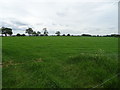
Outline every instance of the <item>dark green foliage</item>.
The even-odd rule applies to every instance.
[[[70,34],[67,34],[67,36],[70,36]]]
[[[2,36],[4,33],[5,35],[6,37],[7,35],[7,34],[11,36],[13,33],[11,28],[7,28],[3,27],[0,29],[1,31]]]
[[[66,36],[64,33],[62,36]]]
[[[56,33],[58,37],[59,35],[60,37],[60,31],[56,31],[55,35]]]
[[[80,36],[91,36],[93,35],[87,34],[83,34]]]
[[[33,34],[33,32],[32,28],[28,28],[28,30],[27,28],[25,33],[28,33],[29,35],[29,36]]]
[[[20,35],[23,36],[27,36],[24,34]]]
[[[21,36],[19,33],[15,36]]]
[[[38,34],[34,31],[33,30],[32,36],[36,36]]]
[[[27,36],[24,34],[19,34],[19,33],[15,36]]]
[[[44,36],[48,36],[48,33],[47,28],[43,28],[44,34]]]

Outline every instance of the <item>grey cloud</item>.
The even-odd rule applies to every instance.
[[[14,20],[10,21],[10,22],[18,26],[29,26],[27,25],[29,24],[25,23],[15,20]]]
[[[26,23],[20,22],[22,21],[17,20],[14,18],[9,18],[5,19],[2,19],[0,22],[0,26],[3,27],[1,26],[8,27],[12,28],[12,29],[14,33],[25,32],[25,30],[29,25]]]
[[[13,27],[11,28],[15,31],[25,31],[25,29],[23,28]]]
[[[44,25],[44,23],[38,23],[35,25]]]
[[[14,18],[9,18],[5,19],[2,19],[0,22],[2,26],[27,26],[30,25],[24,22],[22,22],[18,20],[17,20]]]
[[[54,24],[54,26],[58,24],[52,23],[53,26]]]
[[[61,17],[67,16],[66,15],[66,14],[61,12],[57,12],[56,14]]]
[[[117,28],[113,27],[111,27],[107,29],[111,30],[115,30]]]
[[[29,0],[34,2],[34,3],[29,2],[29,5],[27,0],[27,2],[22,0],[22,3],[20,4],[15,2],[17,0],[12,0],[14,1],[12,2],[8,1],[10,3],[4,3],[7,5],[4,5],[0,3],[2,14],[0,17],[5,16],[3,17],[7,18],[2,21],[0,21],[0,26],[12,27],[13,29],[18,31],[18,32],[23,30],[24,31],[28,26],[36,29],[40,30],[44,27],[50,28],[49,32],[52,33],[53,33],[54,30],[60,30],[64,33],[87,33],[95,33],[97,34],[102,33],[100,34],[115,32],[117,31],[117,8],[115,7],[111,7],[111,4],[107,3],[101,3],[97,2],[99,0],[94,0],[95,2],[90,2],[87,0],[85,0],[89,2],[84,3],[76,2],[75,3],[74,0],[70,0],[74,2],[70,2],[60,3],[56,1],[48,3],[47,1],[43,3],[39,2],[35,3],[34,0]],[[101,0],[103,1],[105,0]]]

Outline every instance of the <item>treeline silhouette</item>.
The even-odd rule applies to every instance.
[[[48,36],[49,33],[48,32],[47,28],[43,28],[42,31],[43,29],[43,33],[42,33],[39,31],[35,32],[37,31],[35,31],[31,28],[26,29],[25,32],[25,33],[29,34],[28,35],[18,33],[15,35],[13,35],[13,32],[11,28],[3,27],[1,29],[0,27],[0,32],[2,36],[9,36],[7,35],[12,36],[29,36],[27,35],[31,36]],[[63,34],[61,35],[61,32],[60,31],[56,31],[55,34],[57,35],[52,35],[50,36],[79,36],[92,37],[120,37],[120,34],[116,34],[106,35],[101,35],[103,36],[99,35],[93,35],[87,34],[77,35]]]

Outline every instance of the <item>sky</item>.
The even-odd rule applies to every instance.
[[[21,34],[25,33],[25,30],[30,27],[31,29],[32,27],[34,31],[39,31],[43,33],[43,28],[47,28],[49,34],[55,34],[56,31],[60,31],[62,35],[63,34],[67,34],[69,33],[75,35],[87,34],[96,35],[116,34],[118,33],[118,1],[120,0],[0,0],[0,27],[4,26],[5,27],[9,27],[13,29],[13,34],[21,33]]]

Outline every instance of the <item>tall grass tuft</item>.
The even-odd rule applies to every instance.
[[[68,64],[67,68],[68,68],[68,66],[71,71],[68,73],[72,72],[70,73],[74,73],[77,72],[75,76],[79,77],[75,80],[80,80],[80,78],[86,78],[85,81],[87,83],[82,86],[82,87],[83,87],[87,86],[91,88],[97,85],[98,85],[98,88],[103,87],[117,87],[117,77],[113,78],[112,80],[109,80],[110,78],[116,75],[117,75],[117,68],[118,70],[117,64],[117,60],[114,60],[104,55],[104,52],[100,52],[102,51],[98,52],[93,54],[94,53],[89,54],[91,53],[82,53],[76,56],[73,56],[69,58],[66,62]],[[100,85],[106,81],[107,80],[108,80],[110,81],[106,82],[104,85]],[[79,87],[81,87],[80,85],[76,85]],[[88,84],[90,85],[87,85]]]

